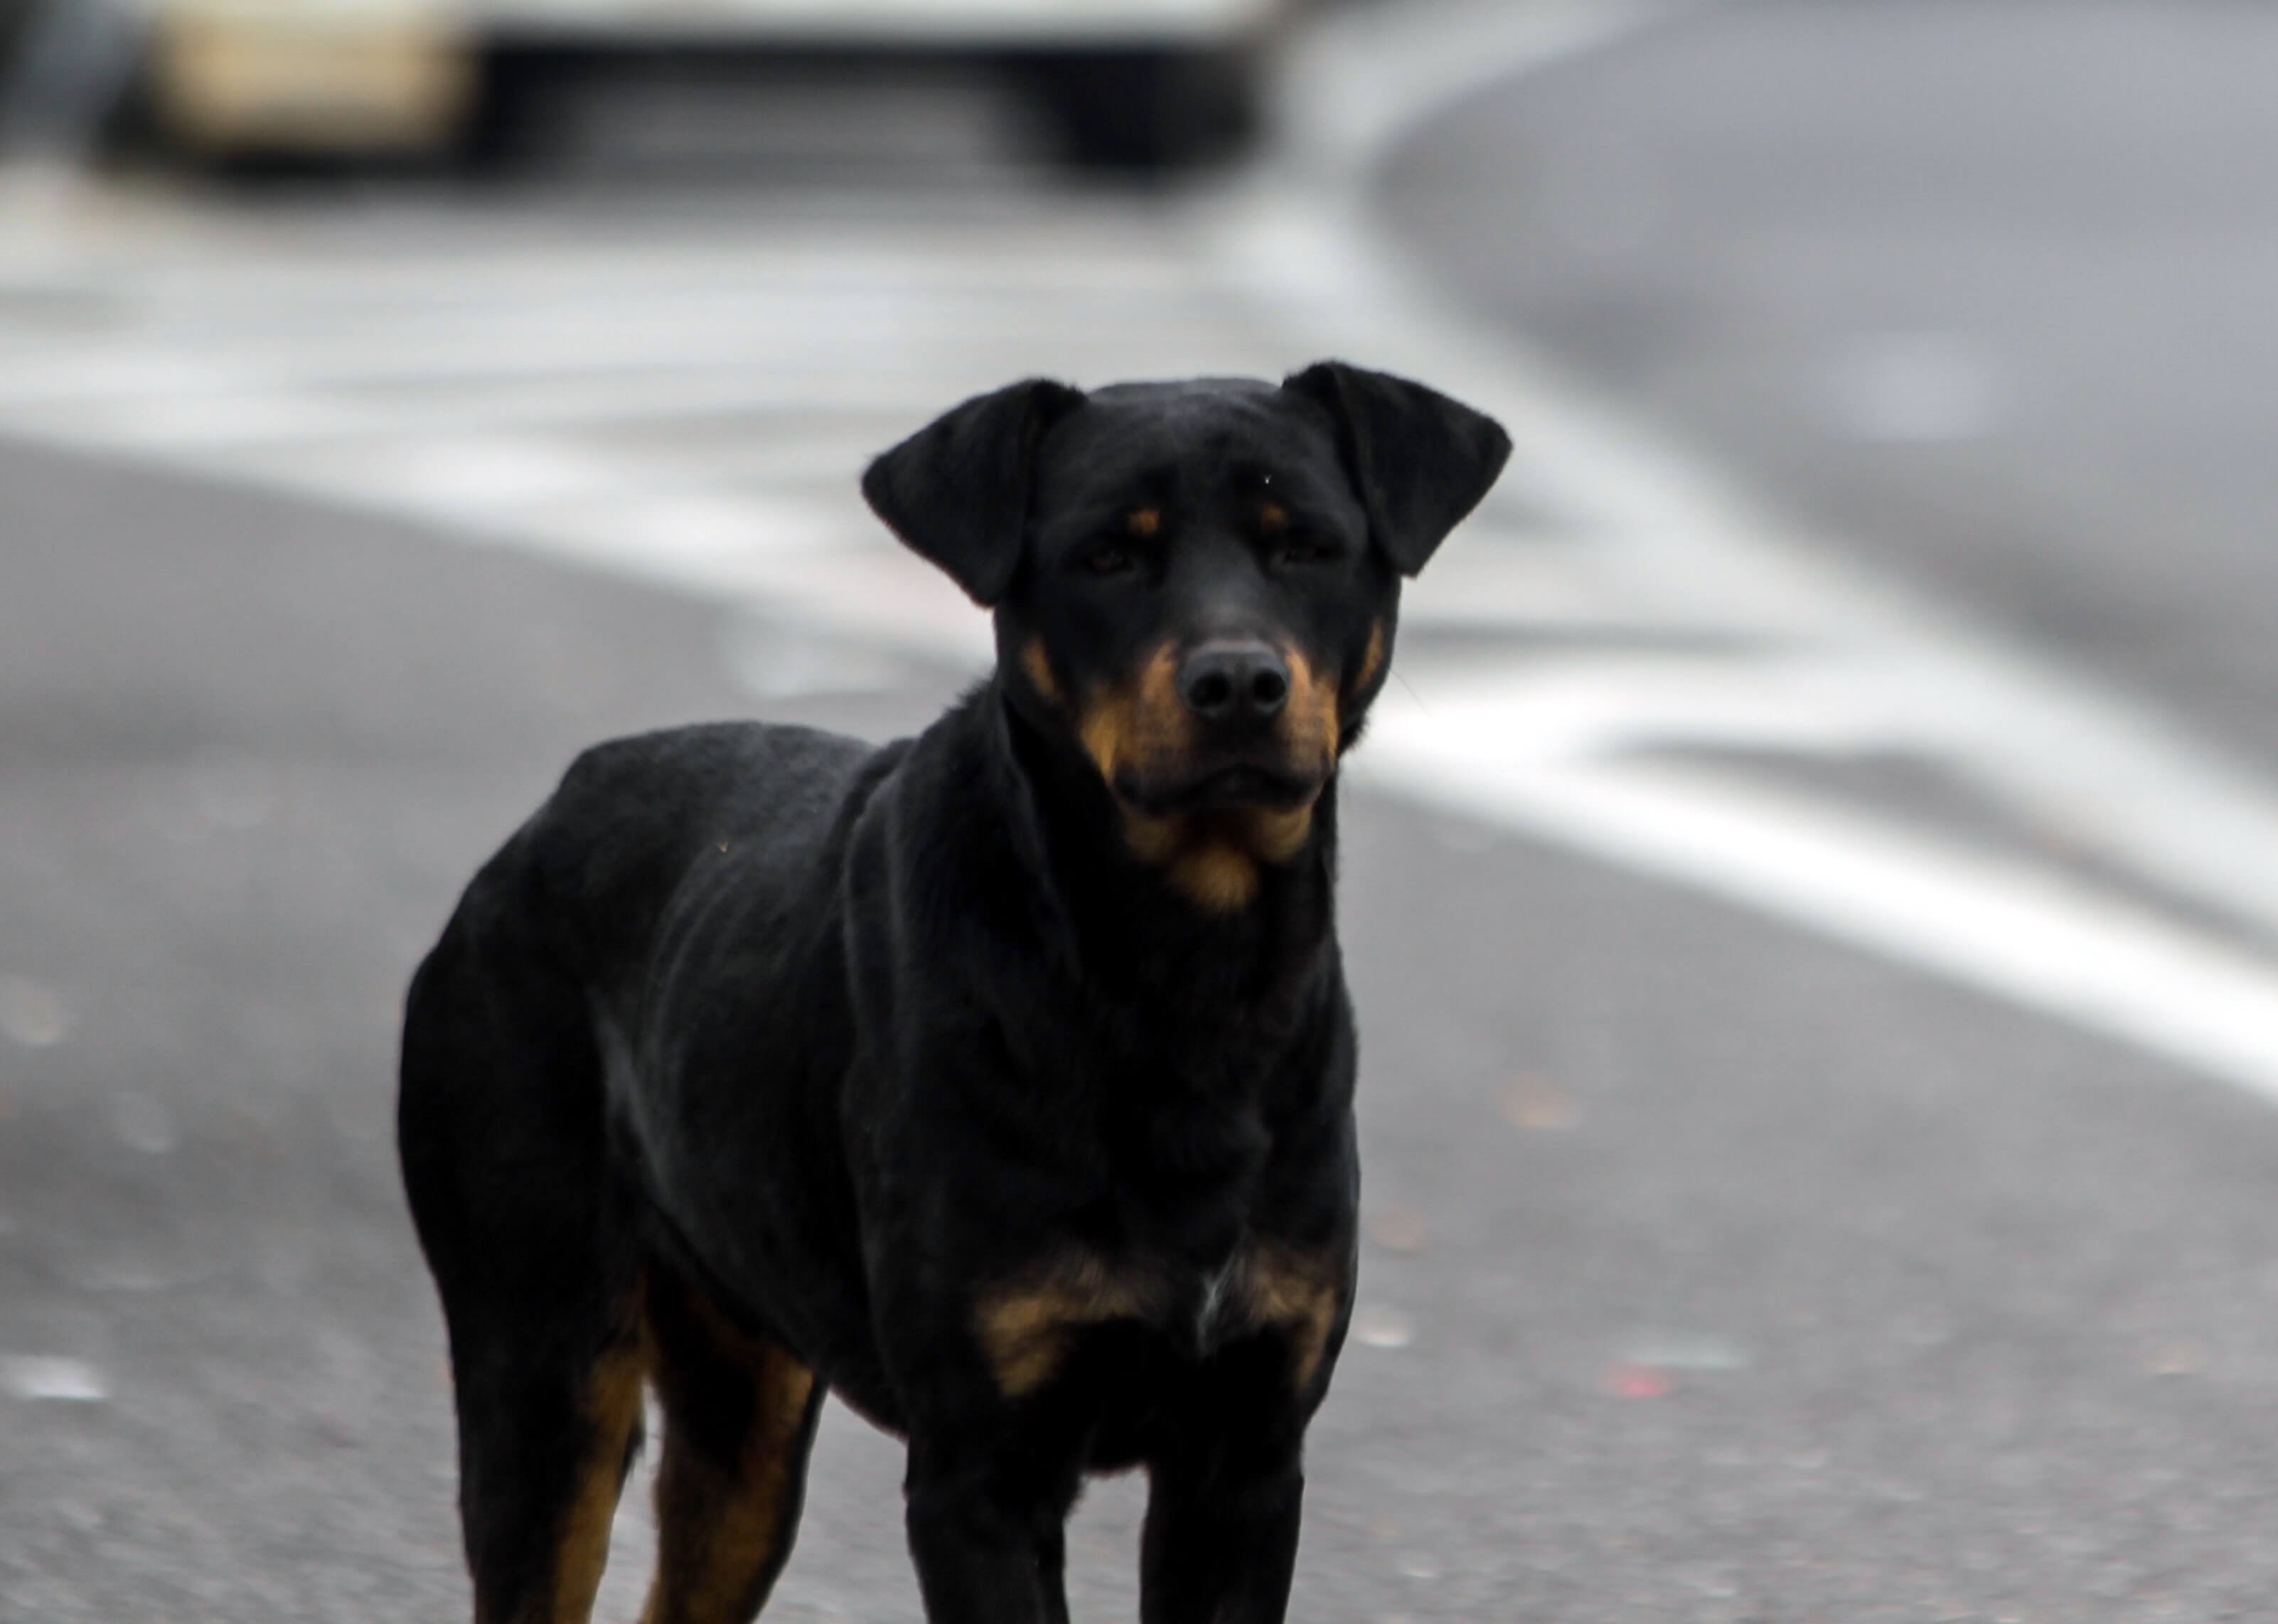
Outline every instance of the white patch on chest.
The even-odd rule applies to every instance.
[[[1197,1340],[1205,1350],[1214,1345],[1222,1333],[1238,1262],[1238,1254],[1229,1256],[1217,1269],[1203,1277],[1201,1292],[1196,1308],[1195,1329]]]

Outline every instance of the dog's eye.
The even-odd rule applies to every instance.
[[[1132,550],[1112,543],[1103,543],[1093,546],[1082,555],[1081,563],[1089,573],[1104,576],[1126,573],[1135,568],[1136,559]]]
[[[1326,561],[1337,556],[1336,548],[1315,538],[1299,534],[1282,539],[1273,549],[1273,562],[1281,564],[1303,564]]]

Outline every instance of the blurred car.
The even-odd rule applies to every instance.
[[[1207,157],[1235,144],[1255,122],[1260,54],[1287,0],[152,0],[145,108],[155,133],[169,146],[197,157],[462,155],[477,160],[512,155],[524,142],[538,86],[564,67],[618,59],[704,57],[813,65],[895,58],[972,59],[1004,73],[1043,113],[1068,157],[1089,165],[1162,168]]]

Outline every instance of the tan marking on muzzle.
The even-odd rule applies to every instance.
[[[1325,774],[1335,762],[1340,733],[1337,692],[1334,682],[1322,674],[1298,650],[1285,649],[1282,654],[1289,673],[1289,691],[1275,728],[1293,763],[1313,764]]]
[[[1162,868],[1169,883],[1207,913],[1237,913],[1255,899],[1263,884],[1262,864],[1288,862],[1305,849],[1312,830],[1312,808],[1310,804],[1292,808],[1237,808],[1205,813],[1148,815],[1126,808],[1123,824],[1127,845],[1141,861]]]
[[[1166,869],[1170,883],[1205,911],[1230,915],[1245,908],[1256,898],[1263,880],[1255,854],[1226,839],[1210,839],[1183,850]]]
[[[1262,886],[1261,863],[1286,863],[1303,850],[1312,831],[1311,803],[1292,808],[1236,808],[1208,812],[1150,814],[1125,805],[1122,831],[1128,848],[1143,862],[1161,868],[1171,885],[1207,913],[1234,913],[1250,905]],[[1149,783],[1179,779],[1189,771],[1202,730],[1177,690],[1178,653],[1168,640],[1154,648],[1135,678],[1103,687],[1083,706],[1076,728],[1082,745],[1112,793],[1121,774]],[[1290,696],[1274,727],[1291,764],[1326,773],[1334,760],[1338,725],[1335,692],[1301,655],[1285,655],[1291,678]]]
[[[1288,862],[1303,850],[1312,832],[1313,805],[1310,802],[1303,806],[1287,808],[1259,808],[1244,809],[1248,848],[1262,860],[1273,863]]]
[[[1356,695],[1365,691],[1380,673],[1385,658],[1385,627],[1383,619],[1380,617],[1372,622],[1369,637],[1359,665],[1350,683],[1349,691]]]
[[[1208,913],[1238,912],[1253,900],[1262,884],[1256,856],[1214,820],[1200,814],[1150,815],[1127,808],[1124,813],[1125,842],[1140,861],[1163,869],[1168,883]]]
[[[1032,637],[1023,648],[1021,657],[1022,669],[1041,697],[1055,709],[1064,709],[1064,696],[1052,670],[1043,640],[1040,637]]]
[[[1144,780],[1173,775],[1193,749],[1196,731],[1192,716],[1181,700],[1175,685],[1178,663],[1175,646],[1166,640],[1150,653],[1134,678],[1105,686],[1083,707],[1078,723],[1079,739],[1112,790],[1125,770]]]

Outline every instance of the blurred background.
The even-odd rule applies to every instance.
[[[1364,1030],[1365,1256],[1354,1340],[1317,1429],[1294,1616],[1326,1620],[2124,1621],[2266,1618],[2278,1577],[2278,9],[2216,0],[0,0],[0,1620],[463,1617],[442,1329],[396,1191],[391,1071],[401,987],[467,877],[593,738],[704,717],[759,714],[884,737],[921,725],[988,658],[986,624],[861,510],[863,461],[961,397],[1013,378],[1276,374],[1327,354],[1412,373],[1498,414],[1519,447],[1503,485],[1408,592],[1395,681],[1350,767],[1342,930]],[[801,1543],[768,1614],[802,1624],[920,1617],[899,1532],[898,1446],[830,1412]],[[1132,1617],[1139,1485],[1100,1484],[1070,1542],[1078,1624]],[[601,1616],[638,1613],[648,1527],[641,1482],[621,1511]]]

